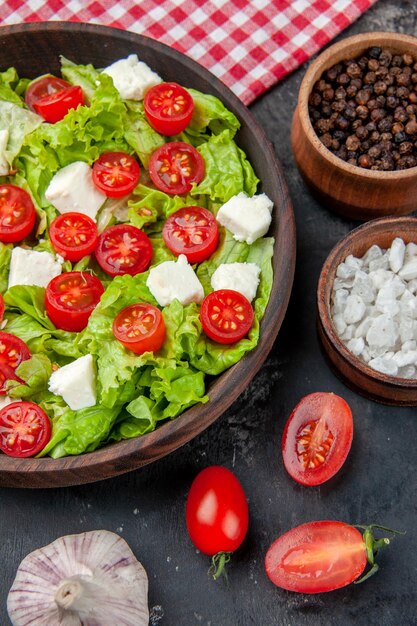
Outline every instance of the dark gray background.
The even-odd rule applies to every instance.
[[[306,69],[305,65],[252,105],[251,109],[271,139],[284,167],[293,201],[297,225],[297,263],[294,287],[288,313],[271,354],[249,388],[213,426],[181,449],[158,462],[130,474],[97,484],[56,490],[0,490],[0,561],[2,570],[0,596],[0,625],[7,625],[6,598],[19,563],[26,554],[62,535],[104,528],[118,533],[126,539],[149,573],[151,626],[357,626],[409,626],[417,623],[417,542],[415,533],[417,488],[416,471],[417,409],[380,406],[353,393],[331,373],[321,353],[315,330],[315,291],[321,267],[332,246],[356,225],[325,210],[308,194],[295,166],[290,147],[290,126],[299,86]],[[274,539],[295,525],[317,519],[336,519],[352,523],[377,523],[407,531],[406,537],[397,537],[380,557],[381,571],[364,584],[317,596],[297,595],[274,588],[264,573],[263,561],[267,548]],[[285,420],[301,397],[314,391],[332,391],[344,397],[351,406],[355,422],[354,442],[348,460],[339,475],[330,483],[319,488],[302,488],[288,477],[281,462],[280,441]],[[250,504],[250,529],[245,543],[234,556],[229,571],[229,585],[207,578],[208,559],[195,551],[186,533],[184,513],[186,497],[192,480],[199,470],[210,464],[221,464],[233,470],[242,482]],[[341,37],[367,31],[388,30],[417,35],[417,1],[380,0]]]

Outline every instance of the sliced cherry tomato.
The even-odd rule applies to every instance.
[[[357,579],[363,572],[368,562],[372,567],[360,580],[368,578],[378,570],[378,566],[375,562],[375,557],[379,549],[390,543],[386,538],[376,540],[372,529],[390,530],[374,524],[366,527],[363,535],[354,527],[343,522],[326,520],[306,523],[292,529],[274,541],[268,550],[265,559],[266,574],[275,585],[284,589],[304,593],[317,593],[326,592],[346,586]],[[397,534],[397,531],[389,531]]]
[[[204,160],[200,153],[192,146],[183,142],[169,142],[160,147],[152,154],[149,164],[149,173],[152,181],[157,188],[166,193],[171,195],[188,193],[192,188],[192,184],[201,182],[204,176],[205,167]]]
[[[182,208],[170,215],[163,226],[162,235],[165,243],[170,250],[177,256],[183,254],[187,257],[189,264],[199,263],[209,258],[216,249],[218,242],[218,228],[216,219],[211,212],[204,208],[196,206],[189,206]]]
[[[185,130],[191,120],[194,108],[194,102],[189,92],[175,82],[169,82],[156,85],[149,89],[146,94],[144,100],[144,108],[145,114],[150,124],[157,132],[167,136],[173,136]]]
[[[65,80],[52,76],[46,76],[35,80],[30,84],[26,92],[25,101],[28,107],[43,117],[47,122],[52,123],[59,121],[67,114],[70,109],[75,109],[80,105],[84,105],[84,95],[81,87],[72,85]]]
[[[152,256],[152,246],[149,238],[143,231],[130,224],[119,224],[108,228],[99,236],[95,252],[96,258],[99,264],[104,271],[111,276],[121,275],[126,274],[135,275],[144,271],[149,267]]]
[[[51,435],[51,426],[49,418],[46,414],[39,406],[32,402],[19,401],[9,404],[0,410],[0,448],[6,455],[21,458],[31,457],[39,453],[45,446],[50,439]]]
[[[226,468],[221,466],[210,466],[201,471],[193,481],[186,501],[186,523],[189,535],[194,545],[203,553],[214,557],[213,564],[221,567],[227,557],[241,545],[247,533],[249,517],[247,500],[241,484],[234,474]],[[221,572],[217,570],[216,579]]]
[[[224,344],[228,344],[236,342],[246,336],[252,326],[254,316],[252,306],[245,296],[240,293],[233,290],[225,289],[210,292],[204,299],[201,305],[200,314],[200,318],[204,332],[214,341]]]
[[[50,236],[52,244],[56,252],[66,259],[72,262],[78,261],[85,256],[91,254],[95,248],[98,238],[98,233],[96,224],[90,217],[84,214],[75,212],[69,212],[60,215],[53,220],[50,226]]]
[[[10,333],[0,331],[0,395],[5,395],[6,391],[5,386],[7,380],[18,380],[19,382],[23,382],[15,373],[15,371],[22,361],[28,360],[31,356],[28,346],[18,337]]]
[[[79,272],[67,272],[53,278],[48,284],[45,291],[45,305],[48,316],[57,328],[68,331],[77,332],[86,327],[89,318],[92,312],[97,305],[104,290],[103,286],[99,279],[87,272]]]
[[[0,185],[0,241],[4,243],[12,243],[21,241],[30,234],[34,227],[36,218],[36,211],[32,200],[29,194],[21,188],[11,184]]]
[[[101,155],[98,160],[93,163],[93,182],[99,190],[109,197],[120,197],[128,194],[137,186],[140,176],[140,167],[136,160],[129,154],[122,152],[108,152]]]
[[[5,307],[4,300],[2,295],[0,292],[0,323],[3,319],[3,318]]]
[[[351,411],[347,403],[340,397],[333,393],[317,392],[304,397],[295,408],[288,419],[284,431],[282,441],[282,451],[285,468],[293,479],[299,483],[310,486],[320,485],[336,474],[345,461],[350,450],[353,436],[353,420]]]
[[[159,309],[151,304],[143,303],[138,303],[129,306],[120,311],[113,322],[113,333],[116,339],[122,343],[126,348],[137,354],[141,354],[145,352],[155,352],[161,348],[164,342],[166,332],[164,320]]]

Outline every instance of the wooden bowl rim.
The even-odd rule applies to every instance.
[[[401,226],[415,228],[417,241],[417,217],[402,216],[404,217],[384,217],[375,219],[362,224],[351,231],[334,245],[324,263],[319,278],[317,289],[317,310],[322,329],[334,350],[354,369],[358,370],[369,379],[377,380],[388,387],[408,389],[417,391],[417,380],[395,377],[378,372],[354,355],[345,345],[338,335],[331,318],[330,307],[330,298],[333,285],[333,278],[329,285],[329,273],[335,273],[338,265],[348,256],[344,252],[353,242],[375,231],[386,231],[391,233],[393,239],[397,236],[394,228]]]
[[[310,65],[301,83],[299,91],[296,114],[298,114],[300,123],[304,132],[314,147],[328,164],[349,174],[367,180],[376,181],[380,180],[396,182],[407,180],[417,176],[417,166],[402,170],[386,171],[369,170],[355,165],[350,164],[335,155],[323,145],[313,127],[308,110],[308,100],[315,82],[322,73],[334,64],[333,60],[336,55],[346,49],[351,50],[358,46],[357,50],[351,58],[355,57],[368,47],[378,44],[386,48],[395,47],[389,45],[397,42],[406,43],[415,51],[417,60],[417,37],[391,32],[375,32],[363,33],[346,38],[332,45],[320,54]]]
[[[269,354],[283,321],[291,293],[295,268],[295,244],[286,256],[278,252],[287,240],[295,242],[295,219],[287,185],[283,173],[283,169],[265,132],[251,112],[220,80],[191,58],[156,40],[124,30],[107,26],[77,22],[54,21],[18,24],[10,26],[0,26],[0,44],[2,36],[21,35],[27,32],[43,33],[49,37],[60,31],[86,33],[90,36],[110,37],[115,45],[118,39],[138,47],[150,47],[152,51],[180,65],[209,83],[213,90],[238,117],[241,123],[262,147],[265,162],[270,170],[270,186],[280,199],[280,206],[275,206],[270,235],[275,237],[273,264],[274,278],[270,298],[260,326],[261,330],[258,345],[236,364],[218,376],[209,389],[209,403],[195,405],[173,420],[165,422],[154,431],[136,438],[124,440],[84,454],[54,459],[47,457],[40,459],[19,459],[0,454],[0,486],[47,487],[66,486],[97,481],[131,471],[165,456],[190,441],[218,419],[247,386]],[[33,484],[28,485],[22,484],[22,478],[34,476]],[[172,441],[180,433],[184,437],[174,445]],[[222,382],[220,396],[216,398],[216,387]],[[160,450],[157,456],[153,450],[155,446]],[[113,463],[111,470],[106,468]]]

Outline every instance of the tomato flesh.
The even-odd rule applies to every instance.
[[[70,212],[60,215],[52,221],[49,232],[52,244],[56,252],[60,254],[63,258],[72,262],[76,262],[85,256],[90,254],[94,251],[98,238],[97,226],[93,220],[88,216],[84,214],[75,212]]]
[[[223,344],[228,344],[236,342],[246,336],[252,326],[254,316],[252,306],[245,296],[240,293],[233,290],[225,289],[210,292],[204,299],[201,305],[200,314],[200,318],[204,332],[214,341]]]
[[[100,235],[96,246],[95,253],[97,261],[103,270],[111,276],[129,274],[133,276],[144,271],[149,267],[152,256],[152,246],[149,238],[143,231],[129,224],[119,224],[108,228]]]
[[[144,99],[144,109],[146,117],[151,125],[157,132],[167,136],[173,136],[185,130],[191,120],[194,108],[193,100],[189,92],[178,84],[173,82],[161,83],[150,88],[147,92]]]
[[[75,109],[80,105],[84,105],[84,95],[80,86],[74,86],[62,79],[52,76],[45,76],[34,81],[30,84],[26,92],[25,101],[28,107],[37,113],[50,123],[55,123],[61,120],[67,114],[70,109]]]
[[[164,320],[159,309],[151,304],[143,303],[139,303],[128,306],[118,313],[113,323],[113,333],[116,339],[122,343],[123,346],[137,354],[141,354],[147,352],[155,352],[161,348],[164,342],[166,331]]]
[[[0,185],[0,241],[4,243],[13,243],[21,241],[30,234],[34,227],[36,219],[36,211],[32,200],[29,194],[21,188],[11,184]]]
[[[160,147],[152,154],[149,164],[149,173],[152,181],[157,188],[165,193],[172,195],[188,193],[192,188],[193,183],[199,183],[203,179],[205,167],[204,160],[200,153],[192,146],[183,142],[169,142]]]
[[[108,152],[101,155],[98,160],[93,163],[93,182],[99,190],[109,197],[121,197],[128,194],[135,188],[139,181],[140,175],[140,167],[136,160],[129,154],[122,152]]]
[[[31,355],[28,346],[18,337],[10,333],[4,332],[0,332],[0,395],[6,395],[6,382],[9,380],[15,380],[22,382],[20,378],[16,375],[15,371],[20,364],[24,361],[30,359]]]
[[[353,436],[353,420],[351,411],[347,403],[340,397],[333,393],[317,392],[304,397],[293,411],[287,421],[282,438],[282,454],[285,467],[290,476],[299,483],[308,486],[320,485],[335,475],[345,462],[351,447]]]
[[[243,489],[239,481],[234,474],[224,467],[218,466],[212,466],[204,469],[197,475],[192,484],[187,498],[186,509],[186,524],[192,543],[203,553],[212,556],[220,552],[233,552],[240,546],[246,535],[249,521],[247,500]]]
[[[318,593],[330,591],[347,585],[354,581],[364,571],[367,561],[365,544],[361,533],[355,528],[345,523],[334,521],[318,521],[304,524],[289,531],[273,542],[266,554],[265,563],[266,572],[271,581],[277,586],[287,590],[305,593]]]
[[[49,418],[46,414],[39,406],[32,402],[26,402],[18,401],[10,404],[0,410],[0,450],[9,456],[21,458],[31,457],[37,454],[45,447],[51,436],[51,426]]]
[[[196,206],[189,206],[180,209],[168,217],[163,227],[162,236],[167,247],[177,256],[184,254],[190,264],[199,263],[209,258],[217,248],[218,240],[218,228],[216,220],[212,213],[204,208]]]
[[[72,332],[78,332],[84,329],[92,312],[97,305],[104,290],[103,285],[97,277],[87,272],[67,272],[52,279],[48,284],[45,291],[45,305],[48,316],[57,328]]]

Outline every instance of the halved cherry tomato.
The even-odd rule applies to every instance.
[[[203,207],[193,206],[188,206],[180,209],[168,217],[163,227],[162,236],[167,247],[177,256],[184,254],[187,258],[189,263],[199,263],[209,258],[216,249],[218,241],[218,229],[217,222],[212,213]]]
[[[28,346],[18,337],[10,333],[0,331],[0,395],[5,395],[6,391],[5,386],[7,380],[17,380],[23,382],[15,373],[16,368],[24,361],[30,359],[31,355]]]
[[[201,182],[204,176],[205,166],[204,160],[200,153],[192,146],[183,142],[169,142],[160,147],[152,154],[149,164],[149,173],[152,181],[159,190],[171,195],[188,193],[192,188],[192,184]]]
[[[3,319],[3,318],[5,307],[4,300],[2,295],[0,292],[0,323]]]
[[[224,344],[228,344],[236,342],[243,338],[249,331],[252,326],[254,316],[252,306],[245,296],[240,293],[233,290],[225,289],[210,292],[204,299],[201,305],[200,314],[200,318],[204,332],[214,341]]]
[[[36,216],[36,211],[32,200],[29,194],[21,188],[11,184],[0,185],[0,241],[4,243],[13,243],[21,241],[31,233],[35,224]]]
[[[293,479],[301,484],[311,486],[320,485],[335,475],[344,463],[351,447],[353,435],[353,420],[351,411],[347,403],[340,397],[333,393],[317,392],[304,397],[295,408],[288,419],[284,431],[282,441],[282,451],[285,468]]]
[[[70,109],[75,109],[80,105],[84,105],[84,95],[80,86],[74,86],[62,79],[54,76],[46,76],[32,81],[26,91],[25,100],[28,107],[43,117],[47,122],[52,123],[59,121],[67,114]]]
[[[194,545],[203,553],[214,557],[212,565],[222,567],[230,557],[230,553],[239,548],[245,538],[248,528],[249,519],[247,499],[241,484],[234,474],[226,468],[221,466],[210,466],[201,471],[193,481],[186,501],[186,523],[189,535]],[[215,578],[220,575],[221,571],[216,571]]]
[[[57,328],[68,331],[77,332],[85,328],[92,312],[97,305],[104,290],[103,286],[99,279],[93,275],[87,272],[76,272],[67,272],[53,278],[48,284],[45,291],[45,305],[48,316]]]
[[[185,130],[191,120],[194,108],[194,102],[189,92],[175,82],[168,82],[166,83],[161,83],[150,88],[147,92],[144,99],[144,108],[145,114],[150,124],[157,132],[167,136],[173,136]]]
[[[49,232],[52,244],[56,252],[66,259],[72,262],[78,261],[85,256],[92,253],[96,245],[98,238],[98,233],[96,224],[90,217],[84,214],[75,212],[69,212],[60,215],[52,221]]]
[[[388,539],[375,539],[372,529],[391,530],[377,525],[367,526],[363,535],[354,527],[343,522],[326,520],[306,523],[292,529],[274,541],[268,550],[265,559],[265,567],[267,575],[276,586],[287,590],[305,593],[317,593],[326,592],[346,586],[357,579],[363,572],[368,562],[372,567],[357,583],[372,575],[379,569],[374,559],[379,549],[390,543]]]
[[[108,152],[103,154],[93,163],[93,182],[99,190],[109,197],[120,197],[128,194],[137,186],[140,176],[140,167],[136,160],[129,154],[122,152]]]
[[[51,436],[51,426],[49,418],[46,414],[39,406],[32,402],[18,401],[9,404],[0,410],[0,450],[9,456],[23,458],[34,456],[44,448]]]
[[[138,303],[129,306],[120,311],[113,322],[113,333],[116,339],[122,343],[126,348],[137,354],[141,354],[145,352],[155,352],[161,348],[164,342],[166,332],[164,320],[159,309],[151,304],[143,303]]]
[[[130,224],[120,224],[107,228],[99,237],[95,251],[96,258],[99,264],[104,271],[111,276],[129,274],[133,276],[146,270],[150,264],[152,256],[152,246],[149,238],[143,231]]]

